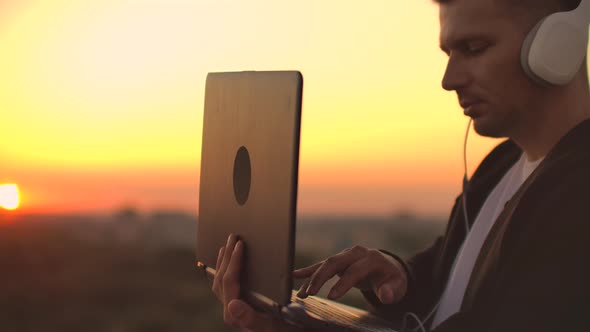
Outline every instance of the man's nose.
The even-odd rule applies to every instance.
[[[465,64],[460,58],[451,56],[449,58],[445,72],[442,81],[442,86],[444,90],[450,91],[457,90],[462,88],[469,84],[470,76]]]

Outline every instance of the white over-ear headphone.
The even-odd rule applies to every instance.
[[[564,85],[571,81],[579,69],[586,55],[588,46],[588,31],[590,20],[590,0],[581,0],[579,6],[571,11],[554,13],[541,20],[531,31],[525,39],[521,52],[521,64],[526,73],[534,80],[543,84]]]

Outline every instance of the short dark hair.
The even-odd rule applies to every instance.
[[[577,8],[581,1],[582,0],[495,0],[498,1],[503,1],[508,5],[512,5],[526,8],[531,9],[535,9],[542,8],[546,10],[551,12],[562,11],[568,11]],[[451,2],[454,0],[434,0],[434,2],[443,4]]]
[[[527,27],[527,29],[531,27],[535,23],[542,18],[548,15],[556,12],[573,10],[579,6],[581,0],[492,0],[501,4],[506,5],[508,9],[515,9],[511,12],[518,14],[521,18],[520,14],[524,14],[531,20],[525,20],[529,23],[525,23],[525,25],[532,25]],[[439,4],[449,4],[455,0],[432,0]],[[476,0],[467,0],[470,1],[478,1]]]

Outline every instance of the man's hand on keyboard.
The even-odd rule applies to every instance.
[[[336,299],[341,297],[353,287],[365,290],[373,290],[382,303],[389,304],[400,301],[406,294],[408,282],[408,277],[401,263],[394,258],[375,249],[370,249],[359,246],[355,246],[314,265],[294,271],[293,278],[309,278],[303,285],[298,293],[298,297],[305,297],[309,295],[315,295],[326,282],[337,274],[341,279],[333,286],[328,295],[329,299]]]
[[[219,252],[216,267],[216,274],[213,283],[212,290],[223,305],[223,314],[225,323],[242,331],[270,332],[273,331],[299,331],[294,327],[288,325],[281,320],[274,318],[269,315],[258,312],[245,302],[239,299],[240,289],[240,273],[242,269],[242,264],[244,248],[243,242],[238,240],[236,236],[232,234],[228,239],[226,246],[222,247]]]

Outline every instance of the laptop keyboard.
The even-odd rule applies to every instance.
[[[306,311],[310,312],[315,315],[320,317],[325,321],[356,331],[377,332],[395,332],[395,330],[388,326],[387,322],[379,318],[365,315],[356,315],[356,314],[334,305],[325,302],[320,298],[313,296],[302,299],[296,296],[296,292],[294,290],[291,301],[302,305]]]

